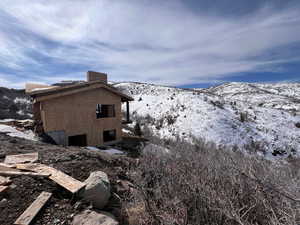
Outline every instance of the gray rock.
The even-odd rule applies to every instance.
[[[0,207],[6,207],[7,206],[7,202],[8,202],[6,198],[3,198],[0,202]]]
[[[88,201],[92,203],[93,207],[94,207],[98,209],[102,209],[107,203],[111,195],[111,191],[110,184],[107,174],[101,171],[96,171],[91,173],[89,177],[85,180],[86,185],[85,190],[83,193],[83,198]]]
[[[114,216],[106,212],[97,212],[89,210],[86,210],[81,213],[75,216],[72,222],[72,225],[117,225],[119,224],[114,217]]]

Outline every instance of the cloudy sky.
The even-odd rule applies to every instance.
[[[86,70],[105,72],[109,74],[109,79],[115,81],[136,81],[188,87],[198,87],[229,81],[265,82],[290,81],[300,81],[300,0],[157,0],[0,0],[0,86],[22,88],[26,82],[52,83],[62,80],[85,79]]]

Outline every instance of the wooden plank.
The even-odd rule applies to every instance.
[[[42,208],[45,205],[52,195],[52,193],[46,192],[42,192],[38,197],[23,213],[15,222],[14,224],[17,225],[29,225]]]
[[[10,168],[14,168],[17,166],[8,164],[2,163],[0,163],[0,166]]]
[[[5,158],[4,163],[7,164],[25,163],[32,163],[38,161],[38,152],[35,152],[33,153],[20,154],[14,155],[7,155]]]
[[[4,166],[0,165],[0,171],[6,171],[17,172],[20,171],[14,168]]]
[[[47,173],[51,174],[49,178],[61,186],[73,193],[77,193],[80,190],[85,187],[85,184],[62,172],[54,168],[47,166],[43,164],[16,164],[16,168],[23,170],[29,170],[38,173]]]
[[[8,178],[10,177],[6,177],[0,176],[0,185],[6,185],[11,183],[12,181]]]
[[[40,177],[48,177],[51,175],[48,173],[38,173],[28,172],[16,171],[18,172],[12,171],[0,171],[0,176],[10,176],[8,177],[13,176],[11,177],[18,176],[23,176]]]
[[[0,193],[4,192],[8,187],[9,186],[0,186]]]

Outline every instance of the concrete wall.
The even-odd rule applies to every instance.
[[[47,100],[41,102],[41,114],[43,122],[44,130],[46,133],[56,131],[64,131],[67,139],[68,136],[87,134],[87,142],[89,146],[103,145],[103,131],[116,129],[117,140],[121,140],[122,135],[121,132],[121,121],[122,117],[121,112],[121,98],[118,96],[102,88],[98,88],[65,96]],[[96,118],[96,104],[114,104],[115,106],[116,117],[110,118]]]
[[[47,132],[47,134],[48,135],[54,140],[56,144],[65,146],[69,144],[67,142],[67,138],[65,132],[66,131],[51,131]]]

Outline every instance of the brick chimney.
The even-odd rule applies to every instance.
[[[87,74],[87,80],[88,82],[93,81],[101,81],[105,83],[107,83],[107,74],[98,72],[90,71],[88,71]]]

